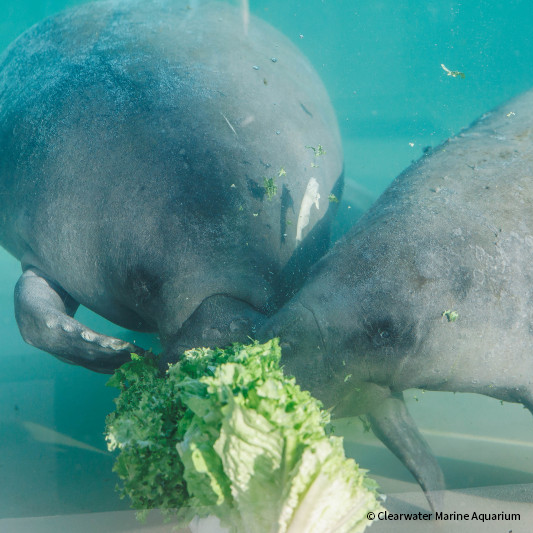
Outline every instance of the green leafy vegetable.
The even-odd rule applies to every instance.
[[[270,178],[264,177],[264,187],[269,201],[277,194],[277,190],[278,188],[275,182],[275,178]]]
[[[326,152],[322,146],[320,144],[315,147],[307,145],[305,147],[309,149],[313,150],[314,154],[316,157],[321,156],[326,154]]]
[[[447,310],[442,313],[442,317],[445,317],[449,322],[453,322],[456,321],[459,316],[458,312],[451,310]]]
[[[109,385],[120,388],[116,411],[107,417],[107,438],[109,449],[121,449],[114,468],[123,481],[123,493],[130,497],[136,509],[160,508],[185,518],[212,512],[231,533],[281,533],[360,532],[367,524],[366,513],[380,509],[376,500],[375,483],[366,478],[353,460],[344,458],[342,439],[328,435],[326,431],[329,415],[309,393],[300,389],[293,378],[285,377],[279,365],[281,356],[279,342],[275,339],[264,344],[235,345],[224,350],[197,349],[186,352],[180,362],[170,366],[165,376],[159,372],[154,356],[136,359],[122,366],[110,380]]]

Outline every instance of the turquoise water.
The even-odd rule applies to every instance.
[[[531,31],[533,4],[529,1],[506,1],[431,2],[392,0],[365,2],[352,0],[250,1],[250,10],[288,35],[311,60],[327,86],[337,114],[344,143],[347,186],[335,234],[342,233],[403,168],[421,155],[424,147],[437,145],[486,111],[533,85],[533,35]],[[119,500],[114,490],[113,458],[106,452],[103,434],[105,415],[112,410],[114,392],[104,387],[107,377],[65,364],[25,344],[20,337],[13,315],[13,289],[21,269],[12,256],[0,251],[0,337],[3,341],[0,363],[0,519],[100,512],[127,509],[129,503]],[[451,488],[533,483],[533,419],[520,406],[502,405],[497,401],[468,395],[432,394],[413,391],[407,394],[410,407],[440,460]],[[346,436],[347,451],[373,472],[387,492],[417,491],[409,475],[396,459],[354,421],[343,421],[338,427]],[[0,50],[35,21],[79,2],[67,1],[4,0],[0,5]],[[83,309],[77,316],[94,329],[157,349],[156,338],[124,331]],[[465,73],[464,79],[447,76],[441,65]]]

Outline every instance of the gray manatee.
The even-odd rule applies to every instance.
[[[533,412],[533,90],[486,114],[466,130],[425,155],[400,175],[340,242],[312,268],[308,280],[292,300],[262,326],[259,337],[281,336],[284,364],[302,386],[312,391],[339,416],[367,414],[376,435],[401,459],[421,485],[433,506],[438,505],[438,497],[431,492],[444,486],[440,468],[407,411],[401,392],[407,389],[479,393],[505,401],[520,403]]]
[[[327,250],[330,223],[335,206],[327,201],[331,191],[340,196],[342,184],[342,156],[337,122],[325,90],[314,69],[290,41],[267,24],[253,17],[247,22],[236,8],[222,3],[169,0],[114,0],[87,4],[42,21],[18,38],[0,58],[0,244],[21,261],[23,272],[15,291],[16,318],[24,340],[69,362],[102,372],[110,372],[142,348],[93,332],[73,318],[80,303],[118,325],[134,330],[158,332],[168,355],[196,345],[224,345],[252,334],[256,325],[298,287],[309,266]],[[320,144],[328,154],[316,165]]]

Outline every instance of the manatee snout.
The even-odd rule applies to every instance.
[[[303,350],[308,350],[310,346],[321,343],[318,324],[312,311],[297,301],[292,302],[263,324],[263,327],[259,330],[258,335],[259,340],[266,340],[270,338],[277,337],[281,338],[281,345],[286,355],[290,360],[290,354],[296,351]],[[305,342],[305,346],[302,346],[302,342]]]
[[[331,370],[328,361],[328,353],[322,337],[320,325],[312,310],[297,299],[287,305],[272,317],[265,321],[257,336],[261,342],[276,337],[280,338],[280,343],[282,351],[282,362],[285,372],[296,377],[302,388],[309,390],[323,401],[328,394],[331,383]]]
[[[329,268],[315,270],[317,275],[303,287],[298,295],[265,323],[259,333],[261,339],[275,336],[280,338],[282,349],[282,363],[286,372],[294,376],[301,387],[312,392],[336,418],[366,415],[374,432],[405,465],[421,485],[433,510],[440,507],[440,500],[435,492],[444,488],[443,476],[439,466],[410,416],[403,399],[404,365],[417,358],[420,373],[409,371],[415,381],[423,371],[421,361],[420,347],[423,343],[422,327],[413,310],[407,295],[379,290],[373,283],[354,277],[348,280],[331,279],[338,270],[331,263]],[[366,306],[369,292],[374,291],[372,307]]]
[[[160,358],[160,366],[166,369],[168,364],[177,362],[184,351],[198,347],[223,347],[235,342],[249,343],[250,338],[254,338],[266,319],[266,315],[257,310],[250,303],[224,295],[214,295],[204,300],[195,311],[184,323],[177,333],[162,339],[164,350]]]
[[[419,379],[420,375],[403,377],[403,365],[414,359],[423,359],[426,329],[407,295],[398,294],[393,288],[382,292],[374,283],[353,279],[346,283],[336,278],[332,284],[332,271],[326,270],[327,274],[318,275],[316,279],[308,283],[297,296],[272,317],[266,320],[258,335],[260,341],[279,336],[282,349],[282,362],[287,372],[295,376],[302,387],[307,389],[320,398],[326,408],[334,408],[334,413],[345,416],[364,413],[363,405],[368,405],[367,399],[354,400],[352,392],[366,382],[386,387],[392,391],[404,391],[403,380]]]

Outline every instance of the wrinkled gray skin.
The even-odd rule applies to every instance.
[[[167,360],[175,359],[184,348],[201,345],[223,345],[252,336],[256,325],[298,286],[309,265],[325,252],[329,236],[329,223],[334,205],[326,201],[332,189],[338,196],[342,182],[342,157],[336,119],[321,81],[302,54],[274,28],[252,17],[247,26],[238,10],[228,5],[209,2],[122,0],[85,5],[40,22],[15,41],[0,59],[0,243],[21,262],[24,272],[15,289],[16,318],[24,340],[62,359],[101,372],[110,372],[142,348],[93,332],[73,318],[80,303],[124,328],[160,333]],[[318,185],[319,207],[308,200],[308,224],[298,223],[307,187],[312,180]],[[269,201],[264,186],[264,178],[275,178],[278,194]],[[321,144],[328,151],[316,169],[314,152],[306,147]]]
[[[263,327],[260,337],[281,336],[284,364],[303,386],[314,392],[337,416],[367,414],[375,433],[402,460],[422,486],[432,506],[439,506],[438,496],[430,492],[443,487],[443,475],[407,411],[401,392],[407,389],[479,393],[505,401],[521,403],[533,413],[533,90],[479,119],[470,128],[424,156],[401,174],[344,238],[312,268],[308,281],[297,295]],[[456,321],[446,319],[445,310],[459,313]]]

